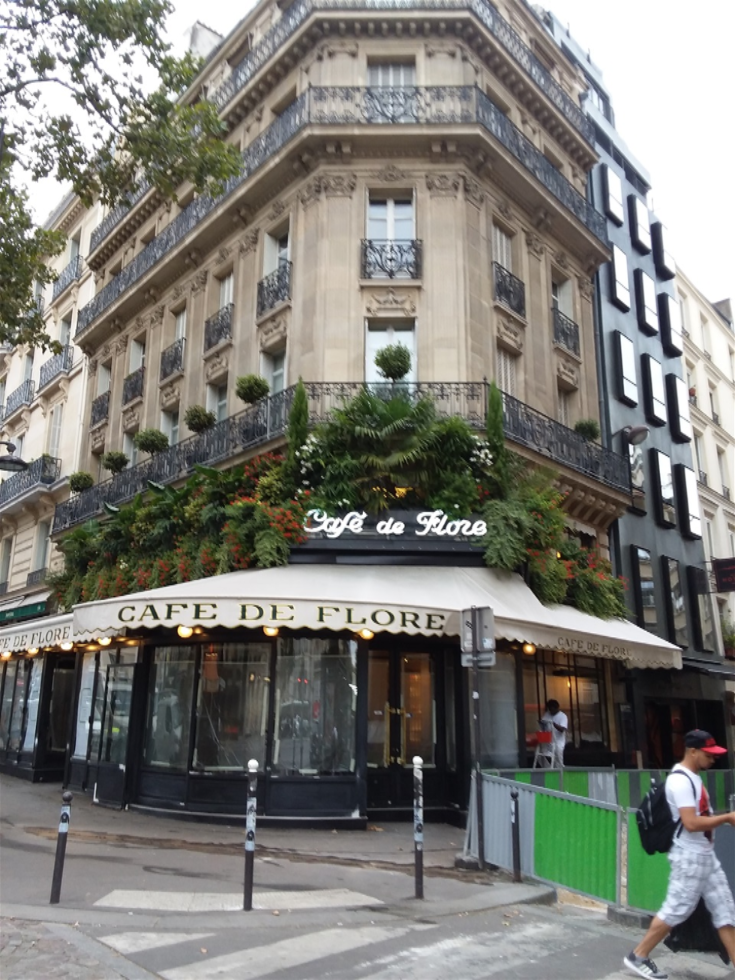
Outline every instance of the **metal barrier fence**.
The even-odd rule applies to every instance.
[[[652,777],[659,779],[666,774],[655,771],[575,770],[566,769],[505,772],[501,775],[482,773],[485,861],[503,869],[512,871],[511,791],[518,790],[521,851],[521,870],[524,875],[616,905],[652,914],[663,904],[670,868],[666,854],[648,855],[641,846],[635,815],[637,806],[649,789]],[[732,769],[704,774],[715,811],[730,809],[730,795],[735,775]],[[735,888],[735,827],[718,827],[714,846],[732,887]],[[464,855],[477,857],[476,780],[473,775]]]

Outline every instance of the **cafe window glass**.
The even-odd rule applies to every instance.
[[[650,457],[653,487],[656,503],[656,514],[658,523],[665,527],[673,527],[676,523],[676,510],[672,469],[670,457],[657,450],[650,450]]]
[[[93,715],[92,706],[97,659],[95,652],[86,652],[83,656],[76,722],[73,758],[86,758],[90,732],[90,719]],[[93,726],[95,720],[99,723],[99,718],[92,720]]]
[[[353,772],[355,767],[355,724],[357,685],[356,675],[357,645],[355,641],[336,638],[323,639],[290,637],[277,639],[277,654],[274,732],[272,770],[273,774],[294,774],[315,775]]]
[[[257,643],[208,643],[203,646],[197,702],[196,729],[193,763],[193,769],[220,770],[246,770],[249,759],[264,760],[270,681],[269,661],[271,646],[269,642]]]
[[[661,560],[662,566],[665,599],[667,608],[668,628],[668,637],[670,641],[685,648],[688,644],[688,639],[685,594],[680,565],[679,561],[663,556]]]
[[[15,681],[15,691],[10,715],[7,742],[7,748],[14,752],[20,751],[23,733],[22,728],[24,711],[30,676],[31,661],[24,659],[19,661]]]
[[[156,648],[153,660],[149,685],[144,764],[160,768],[182,770],[187,767],[190,726],[197,646],[166,646]]]
[[[89,759],[99,759],[101,748],[102,725],[105,714],[105,705],[108,676],[108,668],[125,664],[130,665],[135,663],[137,659],[137,648],[130,648],[123,649],[107,649],[100,650],[97,656],[97,678],[94,690],[94,702],[91,714],[91,726],[89,732]],[[116,692],[116,707],[125,717],[125,712],[129,713],[131,699],[123,694],[124,688]],[[81,712],[81,697],[77,720],[77,738],[81,727],[86,723],[87,716]],[[92,697],[91,689],[88,696]]]
[[[32,753],[34,748],[37,731],[43,664],[43,660],[35,659],[29,662],[28,670],[30,675],[28,682],[28,695],[26,705],[26,714],[22,744],[22,751]]]
[[[2,699],[2,703],[0,707],[0,749],[5,750],[9,748],[9,743],[10,720],[15,690],[16,675],[19,661],[13,660],[6,663]]]
[[[653,561],[650,551],[633,545],[631,551],[633,579],[638,625],[647,630],[656,633],[658,629],[658,617],[657,613]]]

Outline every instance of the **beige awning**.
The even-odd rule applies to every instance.
[[[186,627],[225,628],[274,626],[294,629],[371,631],[424,636],[459,636],[461,611],[474,605],[494,608],[496,638],[525,642],[576,654],[620,660],[641,667],[682,668],[680,649],[624,620],[601,620],[566,606],[545,607],[518,575],[485,568],[379,565],[296,565],[271,569],[241,571],[115,598],[78,605],[74,610],[74,637],[83,641],[99,636],[113,636],[124,630]]]
[[[20,623],[14,626],[0,630],[0,651],[21,652],[30,649],[40,649],[44,647],[58,647],[62,643],[72,642],[72,633],[73,613],[68,613],[60,615],[40,618]]]

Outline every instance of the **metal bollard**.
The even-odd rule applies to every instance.
[[[514,882],[521,882],[522,878],[521,873],[520,838],[519,813],[519,792],[516,788],[511,791],[511,809],[512,843],[513,878]]]
[[[423,759],[419,756],[413,756],[414,813],[414,839],[415,861],[415,898],[424,899],[423,872],[423,847],[424,837],[423,832],[424,828],[423,805]]]
[[[246,912],[252,909],[255,839],[257,800],[257,782],[258,762],[253,759],[248,762],[248,790],[246,816],[245,859],[244,888],[244,903],[243,907]]]
[[[729,797],[729,808],[731,812],[735,811],[735,793],[731,793]]]
[[[50,904],[58,904],[60,900],[61,887],[63,874],[71,807],[73,796],[71,792],[66,791],[62,795],[62,804],[58,832],[57,843],[50,898]]]

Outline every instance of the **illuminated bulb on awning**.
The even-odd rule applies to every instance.
[[[527,642],[523,644],[522,650],[523,648],[523,653],[527,655],[531,655],[535,654],[536,650],[536,646],[532,643]]]
[[[105,647],[110,645],[112,641],[112,637],[102,637],[98,639],[99,645]]]
[[[363,628],[357,633],[361,638],[365,640],[371,640],[374,636],[374,632],[367,628]]]
[[[278,636],[279,632],[279,628],[275,627],[264,626],[263,629],[264,634],[269,637],[274,637]]]
[[[178,635],[182,638],[187,638],[191,637],[194,631],[191,627],[181,625],[177,627],[177,631]]]
[[[60,649],[63,651],[71,651],[73,648],[73,642],[68,641],[60,644]]]

